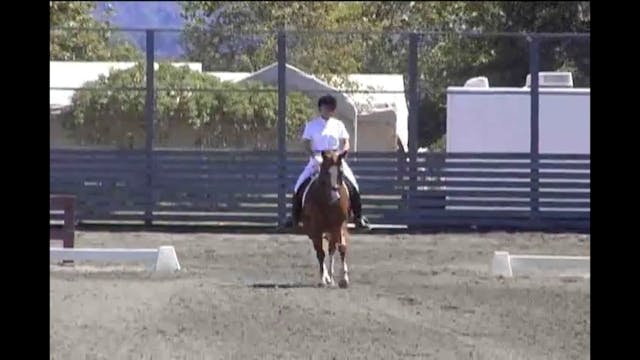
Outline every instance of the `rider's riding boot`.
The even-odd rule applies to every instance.
[[[302,198],[306,188],[308,187],[311,181],[311,178],[307,178],[299,187],[297,192],[294,193],[292,197],[292,214],[291,218],[289,218],[285,224],[285,226],[291,228],[291,227],[296,228],[300,223],[303,204],[302,203]]]
[[[301,197],[300,191],[293,193],[292,200],[292,212],[290,217],[284,225],[289,228],[293,228],[297,227],[300,221],[301,210],[301,201],[300,197]]]
[[[299,191],[294,194],[292,201],[292,216],[293,226],[296,227],[299,225],[301,219],[302,205],[302,198],[301,200],[302,195],[300,191]]]
[[[362,215],[362,207],[360,194],[358,190],[353,186],[351,186],[351,202],[352,210],[354,214],[354,221],[356,226],[362,228],[369,228],[369,222],[367,218]]]

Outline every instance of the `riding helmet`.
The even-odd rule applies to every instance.
[[[337,101],[335,97],[331,95],[328,94],[323,96],[318,100],[318,108],[322,107],[324,105],[328,106],[331,110],[335,110],[337,106]]]

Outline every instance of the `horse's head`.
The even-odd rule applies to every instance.
[[[340,199],[340,189],[343,185],[343,179],[342,162],[348,152],[328,151],[322,151],[322,157],[323,161],[320,167],[320,172],[318,180],[323,190],[325,190],[331,205]]]

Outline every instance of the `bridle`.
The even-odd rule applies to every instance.
[[[322,162],[319,176],[319,180],[324,186],[329,185],[330,193],[330,203],[334,203],[341,198],[339,191],[345,181],[343,180],[344,174],[342,164],[342,157],[338,157],[337,162],[334,158],[328,157],[326,152],[322,153],[323,162]],[[328,164],[329,159],[333,163]]]

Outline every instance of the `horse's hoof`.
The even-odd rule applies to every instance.
[[[349,282],[345,279],[341,279],[338,284],[340,288],[344,289],[348,287],[349,286]]]

